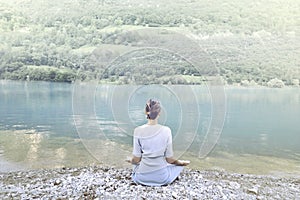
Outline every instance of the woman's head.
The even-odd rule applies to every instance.
[[[152,120],[156,119],[159,114],[161,110],[160,102],[155,100],[149,99],[146,104],[145,110],[147,117],[147,119],[151,119]]]

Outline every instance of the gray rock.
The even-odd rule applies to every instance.
[[[59,179],[57,179],[56,181],[55,179],[54,185],[59,185],[63,182]]]
[[[172,196],[174,199],[178,199],[179,197],[177,193],[176,192],[172,192]]]
[[[247,192],[250,193],[257,195],[258,193],[258,188],[254,187],[254,188],[247,189]]]

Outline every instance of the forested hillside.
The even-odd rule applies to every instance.
[[[193,36],[207,57],[202,59],[211,61],[226,84],[257,85],[264,85],[274,87],[281,87],[285,85],[299,86],[300,74],[300,11],[300,2],[296,0],[256,0],[252,1],[240,0],[205,0],[201,1],[191,0],[165,0],[161,1],[131,0],[124,1],[116,0],[38,0],[34,1],[28,0],[0,0],[0,79],[58,81],[71,82],[75,80],[88,81],[99,81],[103,83],[128,84],[149,84],[153,83],[172,84],[201,84],[205,76],[215,75],[215,69],[200,71],[175,52],[169,52],[162,49],[149,49],[137,50],[141,43],[139,39],[143,38],[136,29],[163,29]]]

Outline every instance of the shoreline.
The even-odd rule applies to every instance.
[[[83,81],[75,82],[77,81],[71,82],[57,82],[53,81],[37,80],[32,80],[28,81],[24,80],[18,80],[4,79],[0,79],[0,83],[9,82],[16,82],[23,83],[21,82],[28,83],[56,83],[75,84],[83,84],[81,85],[90,84],[102,85],[121,86],[127,85],[130,86],[151,85],[155,85],[180,86],[184,85],[185,86],[202,86],[207,87],[206,83],[202,84],[120,84],[105,82],[99,82],[95,80],[87,81]],[[254,85],[243,85],[239,83],[230,84],[224,83],[226,84],[222,84],[218,85],[221,86],[227,89],[299,89],[300,85],[285,85],[281,87],[272,87],[265,85],[258,85],[260,84]]]
[[[177,181],[169,185],[161,187],[150,187],[138,185],[132,182],[131,177],[132,170],[128,168],[118,168],[109,166],[95,165],[90,166],[66,168],[32,170],[26,171],[19,171],[4,173],[0,173],[0,189],[0,199],[12,199],[16,198],[25,199],[39,198],[48,199],[64,199],[68,198],[79,199],[168,199],[297,199],[300,195],[300,177],[278,177],[267,175],[256,175],[232,173],[219,170],[196,170],[186,167]]]

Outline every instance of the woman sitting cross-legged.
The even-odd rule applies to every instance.
[[[150,99],[147,103],[145,109],[148,121],[148,123],[138,127],[134,129],[133,148],[133,158],[127,161],[134,165],[132,178],[135,183],[150,186],[160,186],[169,184],[173,182],[178,176],[183,169],[183,166],[189,165],[189,161],[180,161],[173,158],[172,140],[172,136],[171,131],[169,127],[158,124],[158,119],[161,109],[160,102]]]

